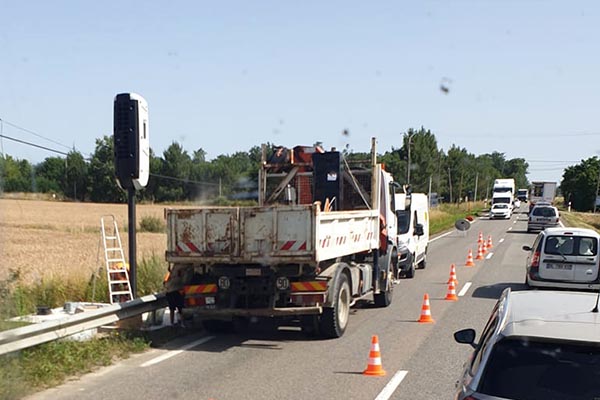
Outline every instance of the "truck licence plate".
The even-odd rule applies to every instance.
[[[546,268],[548,269],[563,270],[572,270],[573,266],[572,264],[546,264]]]
[[[246,271],[246,276],[261,276],[261,269],[259,268],[247,268]]]

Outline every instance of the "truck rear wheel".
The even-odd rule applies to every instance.
[[[321,333],[326,337],[335,338],[341,337],[344,333],[347,326],[350,310],[351,294],[348,279],[345,273],[340,273],[337,278],[333,292],[334,298],[333,307],[324,309],[319,321]]]
[[[405,278],[409,278],[410,279],[414,278],[415,274],[415,271],[417,267],[416,264],[416,260],[415,256],[417,255],[412,255],[412,259],[410,264],[408,268],[404,273]]]
[[[384,291],[374,295],[374,302],[377,307],[386,307],[390,305],[392,301],[393,295],[393,291],[395,272],[397,269],[398,257],[396,249],[392,249],[386,257],[387,274],[383,281],[381,286],[386,287]]]

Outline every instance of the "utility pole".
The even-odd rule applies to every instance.
[[[450,203],[452,203],[453,202],[452,189],[451,172],[450,167],[448,167],[448,175],[449,185]]]
[[[477,200],[478,181],[478,173],[476,173],[475,185],[474,200],[472,201],[476,202]]]
[[[597,205],[598,192],[600,189],[600,171],[599,173],[597,183],[597,185],[595,193],[594,202],[593,212],[595,215],[596,211]]]
[[[410,183],[410,179],[411,159],[411,144],[412,138],[415,134],[417,132],[412,132],[412,133],[408,135],[408,153],[407,172],[407,185],[411,184]]]

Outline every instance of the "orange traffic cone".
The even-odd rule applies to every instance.
[[[481,245],[478,246],[478,251],[477,255],[475,259],[478,260],[482,260],[484,259],[483,252],[483,246]]]
[[[429,301],[429,297],[427,293],[424,296],[422,308],[420,317],[418,321],[420,323],[435,323],[431,315],[430,305]]]
[[[475,266],[475,264],[473,258],[472,250],[470,248],[468,251],[467,259],[465,265],[467,267],[471,267]]]
[[[377,335],[373,335],[372,339],[367,368],[363,371],[363,375],[380,376],[386,375],[386,371],[382,367],[380,351]]]
[[[447,282],[448,284],[452,282],[456,285],[458,285],[458,282],[456,273],[455,264],[451,264],[450,269],[450,274],[449,279]]]
[[[492,241],[492,239],[491,235],[488,235],[487,246],[488,250],[489,249],[493,247]]]
[[[457,301],[459,299],[458,298],[456,294],[456,289],[455,284],[454,282],[450,282],[448,285],[448,291],[446,295],[445,300],[453,301]]]
[[[482,232],[479,232],[478,242],[476,243],[481,244],[484,242],[484,241]]]

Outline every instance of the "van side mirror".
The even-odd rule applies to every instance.
[[[424,229],[423,224],[418,223],[418,224],[415,225],[415,233],[417,236],[421,236],[424,235]]]
[[[533,250],[532,249],[531,247],[527,245],[523,245],[522,248],[522,250],[529,251]]]

